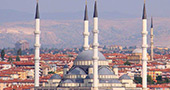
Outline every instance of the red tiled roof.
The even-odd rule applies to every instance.
[[[7,62],[0,61],[0,65],[9,64],[11,63]]]
[[[30,89],[34,87],[34,85],[12,85],[12,86],[2,89],[5,90],[15,90],[13,89],[17,90],[21,90]]]
[[[14,65],[34,65],[34,62],[32,61],[16,61],[18,62],[13,62]]]

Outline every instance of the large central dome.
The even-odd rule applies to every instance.
[[[84,51],[80,53],[79,54],[75,60],[76,61],[89,60],[93,60],[93,55],[94,51],[92,50],[87,50],[85,51]],[[98,52],[99,60],[106,60],[105,56],[100,52]]]

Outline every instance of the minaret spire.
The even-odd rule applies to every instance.
[[[35,38],[35,42],[34,46],[35,50],[35,58],[34,56],[35,64],[35,74],[34,78],[35,82],[34,80],[34,85],[35,87],[39,87],[39,68],[40,54],[40,18],[39,13],[38,0],[37,0],[36,11],[35,19],[36,25],[36,30],[34,32]]]
[[[142,19],[147,19],[146,11],[145,4],[146,1],[144,0],[143,13]]]
[[[151,16],[151,34],[150,32],[151,44],[150,42],[151,46],[150,44],[151,48],[151,61],[155,60],[153,58],[154,53],[153,50],[153,48],[154,47],[153,44],[154,44],[153,39],[154,35],[153,34],[153,18]]]
[[[83,32],[84,40],[84,45],[83,46],[84,50],[88,50],[89,48],[89,24],[88,17],[87,4],[87,0],[86,1],[85,9],[84,20],[84,34]]]
[[[98,76],[98,59],[99,61],[98,52],[98,45],[99,47],[98,38],[98,32],[99,34],[98,25],[98,20],[97,5],[97,1],[95,1],[94,12],[94,18],[93,16],[94,20],[94,24],[93,37],[93,53],[94,51],[93,58],[93,73],[94,71],[93,76],[93,90],[98,90],[98,85],[99,81]]]
[[[153,17],[151,17],[151,28],[153,28]]]
[[[88,20],[88,16],[87,7],[87,0],[86,0],[85,5],[85,11],[84,16],[84,20]]]
[[[87,5],[87,0],[86,1],[85,10],[84,21],[87,20],[88,20],[88,16]]]
[[[93,17],[98,17],[97,4],[97,0],[95,0],[94,13]]]
[[[39,11],[39,9],[38,0],[37,1],[36,10],[35,19],[36,19],[40,18]]]
[[[147,54],[147,46],[148,48],[147,41],[147,33],[148,35],[147,26],[147,18],[145,4],[145,0],[144,1],[143,12],[142,21],[143,19],[143,23],[142,38],[142,83],[143,81],[142,86],[142,90],[147,90],[147,59],[148,61]]]

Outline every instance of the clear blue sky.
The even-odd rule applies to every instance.
[[[98,0],[98,7],[100,12],[117,12],[130,14],[138,16],[138,15],[141,16],[143,3],[143,0]],[[85,0],[39,0],[40,4],[40,9],[41,13],[47,13],[64,12],[76,12],[83,11],[84,9]],[[165,17],[166,17],[170,16],[170,0],[146,0],[147,4],[147,10],[148,16]],[[10,9],[24,12],[33,13],[35,12],[35,6],[36,0],[0,0],[0,9]],[[88,0],[88,7],[89,11],[93,11],[93,8],[94,0]]]

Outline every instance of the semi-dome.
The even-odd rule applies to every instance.
[[[51,79],[61,79],[61,76],[57,74],[54,74],[54,75],[49,78]]]
[[[67,79],[62,82],[63,83],[74,83],[73,80],[69,79]]]
[[[81,68],[77,67],[72,70],[68,72],[70,73],[67,74],[72,75],[86,75],[86,74]]]
[[[126,74],[122,75],[119,79],[119,80],[126,79],[131,79],[130,76],[129,76]]]
[[[101,75],[114,75],[114,71],[113,73],[109,68],[105,67],[101,67],[98,72],[100,76]]]
[[[88,60],[93,60],[93,55],[94,51],[92,50],[87,50],[85,51],[84,51],[80,53],[79,54],[75,60],[75,61]],[[100,52],[98,52],[99,60],[106,60],[105,56]]]
[[[140,48],[136,48],[138,49],[133,50],[132,54],[133,52],[133,54],[136,53],[142,53],[142,49]]]

